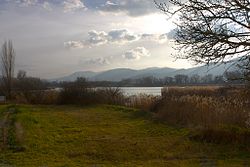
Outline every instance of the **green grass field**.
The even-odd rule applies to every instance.
[[[234,145],[220,145],[197,142],[189,140],[189,130],[171,127],[152,119],[150,114],[132,109],[114,106],[91,106],[87,107],[73,106],[0,106],[0,167],[9,167],[13,166],[22,167],[64,167],[85,166],[89,167],[116,166],[164,166],[203,166],[246,166],[250,164],[250,152],[244,146]]]

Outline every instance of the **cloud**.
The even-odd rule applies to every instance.
[[[16,0],[16,3],[20,4],[20,6],[26,6],[24,7],[29,6],[30,6],[38,4],[38,0]]]
[[[88,35],[88,39],[84,42],[82,43],[86,43],[85,44],[90,46],[95,45],[97,46],[105,44],[108,42],[108,34],[106,32],[102,31],[98,32],[98,31],[93,30],[89,32]]]
[[[126,14],[130,16],[135,17],[160,12],[156,7],[155,3],[154,5],[154,0],[84,0],[84,5],[89,9],[94,11],[98,11],[108,13],[115,13],[113,14],[121,13]],[[165,0],[155,0],[158,2],[168,2]]]
[[[111,43],[122,44],[134,41],[137,39],[136,35],[135,35],[127,30],[125,29],[119,29],[115,30],[112,30],[108,32],[100,31],[99,32],[94,30],[90,31],[88,34],[88,39],[84,41],[85,44],[91,46],[95,45],[96,46],[102,45],[104,44]]]
[[[52,6],[55,7],[59,8],[59,9],[64,11],[65,13],[70,12],[72,12],[78,10],[86,10],[87,8],[83,2],[83,0],[0,0],[0,6],[4,4],[15,5],[13,6],[22,7],[32,7],[36,6],[41,7],[47,10],[52,10]]]
[[[64,12],[70,12],[81,9],[86,9],[85,5],[84,4],[81,0],[66,0],[63,2],[64,8]]]
[[[107,65],[111,64],[109,58],[101,57],[99,58],[90,59],[88,60],[83,62],[83,64],[81,61],[81,64],[94,65]]]
[[[84,48],[85,46],[84,47],[83,42],[79,41],[67,41],[69,42],[64,42],[64,46],[67,48],[72,49],[70,48],[75,49]]]
[[[98,11],[108,13],[124,13],[130,16],[131,16],[135,17],[154,13],[159,12],[159,11],[156,7],[153,0],[0,0],[0,5],[3,3],[7,3],[18,4],[23,7],[33,6],[37,5],[44,6],[44,2],[49,2],[52,6],[56,7],[63,8],[62,10],[65,12],[72,12],[78,10],[85,9],[89,9],[94,11]],[[167,0],[156,0],[161,2]],[[44,8],[47,9],[47,7]]]
[[[109,32],[99,31],[93,30],[88,32],[88,37],[86,40],[80,41],[69,41],[64,43],[65,47],[68,48],[80,48],[89,47],[98,46],[110,43],[113,44],[120,44],[120,45],[131,42],[137,40],[137,36],[125,29],[120,29],[122,30],[112,30]]]
[[[150,55],[149,51],[145,48],[143,47],[137,47],[137,48],[130,50],[124,53],[126,54],[123,55],[123,59],[124,58],[128,60],[138,60],[142,58],[143,57],[149,57]]]
[[[113,30],[108,33],[109,42],[113,42],[121,44],[134,41],[137,40],[137,36],[125,29],[120,29],[122,30]]]
[[[57,2],[53,0],[54,1],[44,0],[2,0],[4,1],[0,1],[0,7],[6,5],[5,7],[10,6],[8,5],[15,7],[40,7],[49,11],[53,10],[52,9],[51,5],[53,4],[57,4],[55,5],[59,4],[54,2]]]
[[[109,12],[113,13],[122,12],[127,14],[131,16],[139,16],[153,13],[158,11],[156,8],[153,0],[108,0],[107,2],[98,8],[98,9],[104,12]]]
[[[108,44],[115,44],[122,45],[138,41],[147,41],[156,42],[161,44],[167,42],[168,40],[168,34],[136,34],[126,29],[115,29],[117,30],[112,30],[108,32],[92,30],[93,31],[88,32],[88,36],[87,39],[80,41],[71,41],[65,42],[65,46],[69,48],[80,48],[98,46]]]
[[[167,42],[168,38],[168,33],[164,33],[166,34],[142,34],[141,36],[141,40],[148,41],[154,41],[162,44],[163,43]]]
[[[47,10],[51,11],[52,9],[52,8],[49,2],[45,1],[44,3],[43,1],[42,7]]]

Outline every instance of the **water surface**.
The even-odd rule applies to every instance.
[[[162,87],[120,87],[120,88],[124,93],[125,95],[129,96],[143,94],[152,95],[156,96],[161,95],[161,91]]]

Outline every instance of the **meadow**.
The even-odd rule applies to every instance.
[[[15,167],[40,167],[93,166],[157,166],[231,166],[246,166],[250,164],[250,146],[239,143],[211,143],[192,139],[193,132],[188,128],[171,125],[156,118],[154,113],[132,108],[109,105],[91,105],[87,106],[71,105],[46,105],[2,105],[0,108],[0,150],[0,166]]]

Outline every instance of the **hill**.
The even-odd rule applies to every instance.
[[[223,75],[225,71],[229,70],[234,70],[237,68],[236,67],[232,61],[231,63],[218,65],[202,66],[186,69],[179,69],[164,67],[165,68],[154,67],[138,70],[126,68],[121,68],[100,72],[85,71],[81,72],[76,72],[70,75],[60,78],[50,80],[53,81],[73,81],[77,79],[78,77],[82,77],[86,78],[91,81],[120,81],[124,79],[130,79],[128,78],[134,79],[152,76],[156,78],[174,77],[176,75],[181,74],[191,76],[197,74],[201,76],[205,76],[206,75],[211,74],[215,76],[219,75]]]

